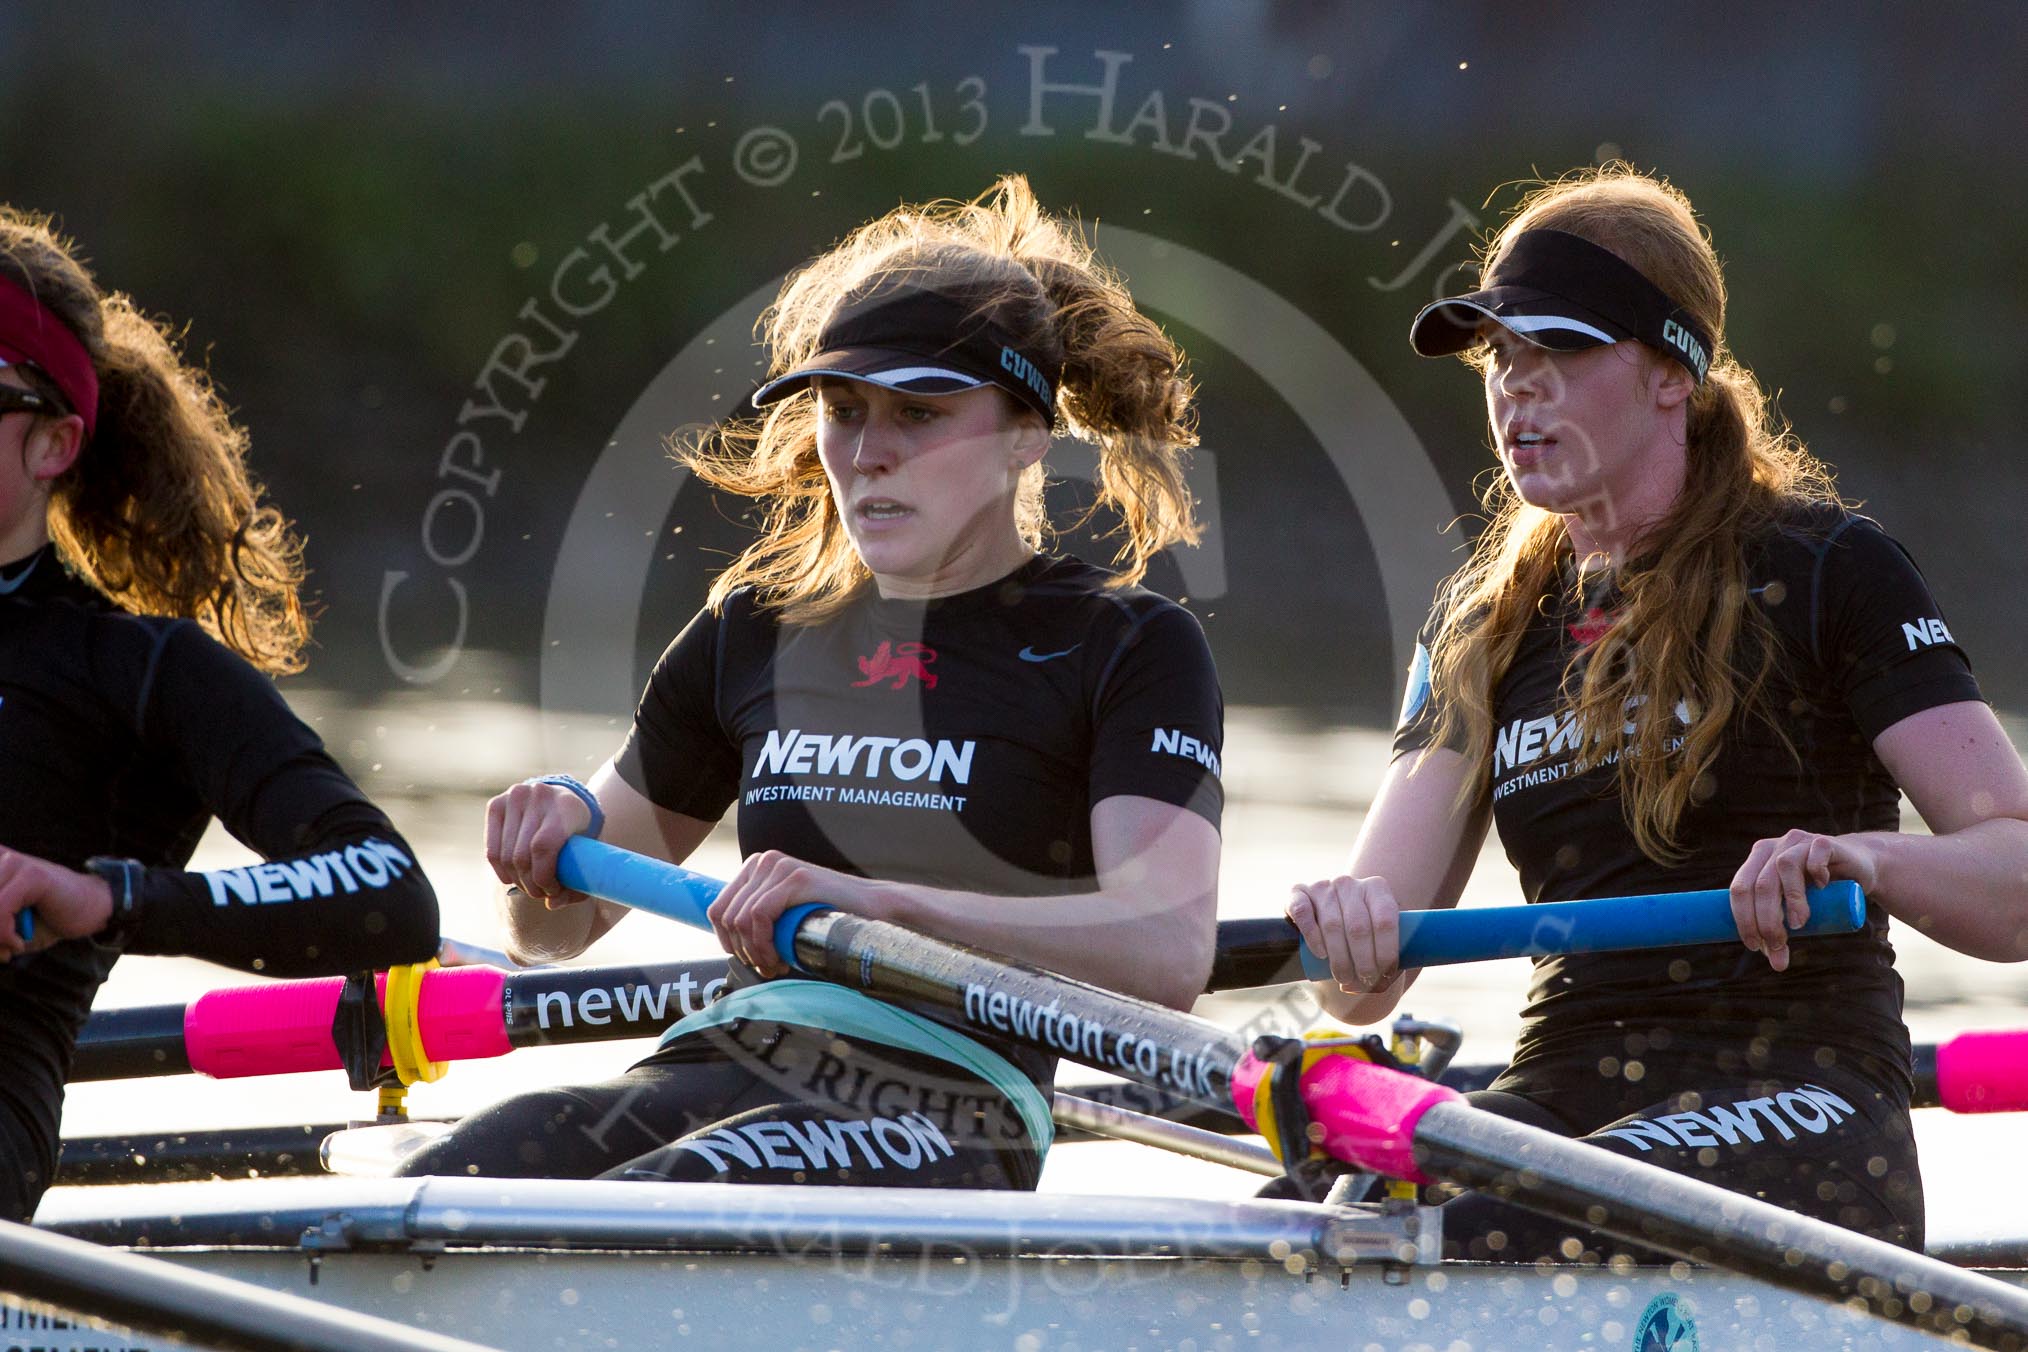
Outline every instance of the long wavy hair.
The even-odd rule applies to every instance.
[[[1619,603],[1602,635],[1572,656],[1561,685],[1580,736],[1575,772],[1612,763],[1628,827],[1642,853],[1664,865],[1684,858],[1680,832],[1684,812],[1711,792],[1708,773],[1728,728],[1753,716],[1783,736],[1764,695],[1776,651],[1769,619],[1748,593],[1747,544],[1783,516],[1807,504],[1841,504],[1830,470],[1807,451],[1724,340],[1727,292],[1717,256],[1686,195],[1669,183],[1615,163],[1536,185],[1526,193],[1482,256],[1482,286],[1516,235],[1544,227],[1578,235],[1629,262],[1695,317],[1717,344],[1706,378],[1688,401],[1684,487],[1667,514],[1637,540],[1615,575]],[[1464,567],[1444,585],[1431,655],[1431,680],[1445,698],[1431,745],[1464,745],[1471,762],[1466,798],[1482,793],[1493,749],[1493,693],[1531,622],[1560,597],[1577,604],[1582,584],[1561,516],[1522,502],[1505,475],[1491,475],[1482,502],[1490,518]],[[1672,750],[1679,702],[1688,717],[1680,749]],[[1486,348],[1467,354],[1483,373]]]
[[[793,275],[757,325],[775,376],[793,370],[818,351],[821,332],[840,307],[884,287],[903,284],[963,297],[1008,333],[1046,369],[1061,364],[1056,429],[1096,445],[1098,496],[1084,518],[1108,508],[1118,517],[1115,583],[1139,581],[1154,555],[1174,542],[1196,542],[1200,532],[1185,479],[1188,448],[1196,444],[1193,389],[1181,350],[1155,323],[1139,312],[1123,281],[1097,258],[1077,224],[1044,212],[1024,177],[1008,175],[974,201],[903,206],[861,227]],[[792,623],[815,623],[839,612],[870,579],[835,509],[817,449],[815,400],[803,394],[776,404],[764,418],[735,421],[675,450],[678,458],[708,485],[762,501],[761,535],[714,581],[709,603],[716,608],[736,589],[748,586]],[[1016,500],[1017,526],[1030,548],[1043,548],[1054,533],[1043,506],[1044,466],[1026,471]]]
[[[82,341],[97,373],[100,391],[96,429],[70,469],[52,483],[48,530],[66,565],[117,605],[133,613],[191,618],[258,668],[277,674],[299,671],[310,627],[299,598],[303,576],[300,541],[246,469],[247,433],[236,424],[206,372],[184,361],[175,334],[142,313],[124,294],[104,292],[46,216],[0,205],[0,275],[29,291]],[[62,399],[53,385],[28,367],[19,368],[41,393]]]

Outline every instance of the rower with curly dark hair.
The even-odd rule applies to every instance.
[[[0,206],[0,748],[0,954],[12,960],[0,967],[0,1215],[25,1219],[52,1178],[58,1154],[58,1119],[75,1040],[97,990],[121,952],[190,955],[276,976],[340,973],[429,958],[437,945],[437,900],[404,841],[283,702],[268,674],[298,671],[309,628],[298,595],[303,576],[298,541],[247,473],[247,440],[204,373],[185,362],[167,333],[123,295],[104,292],[46,218]],[[212,816],[270,861],[257,867],[198,874],[183,869]]]

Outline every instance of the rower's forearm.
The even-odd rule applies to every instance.
[[[1878,831],[1864,836],[1878,857],[1877,897],[1891,914],[1936,941],[1976,957],[2006,962],[2028,959],[2028,821],[1997,817],[1939,837]]]
[[[135,954],[194,957],[270,976],[311,977],[428,960],[440,944],[437,896],[403,839],[376,813],[377,826],[326,836],[305,853],[245,867],[195,872],[166,867],[140,868],[121,875],[121,910],[113,916],[123,950]]]
[[[1098,986],[1186,1011],[1208,982],[1216,942],[1215,901],[1209,895],[1179,907],[1137,895],[1122,896],[1101,892],[1052,897],[999,897],[898,883],[885,893],[880,917],[944,940],[992,952]]]

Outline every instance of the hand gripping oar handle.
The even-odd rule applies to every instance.
[[[1594,899],[1523,906],[1401,912],[1401,967],[1405,969],[1511,957],[1615,951],[1738,941],[1727,890],[1712,890]],[[1298,979],[1291,958],[1300,959],[1301,977],[1328,979],[1329,963],[1304,945],[1293,924],[1282,918],[1221,923],[1218,959],[1209,988],[1215,990]],[[1856,883],[1841,881],[1808,891],[1809,917],[1792,935],[1817,935],[1855,932],[1865,923],[1866,902]]]

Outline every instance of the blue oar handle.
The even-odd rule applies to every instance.
[[[15,915],[15,927],[18,937],[25,943],[33,940],[35,932],[35,924],[33,910],[25,907]]]
[[[697,928],[710,929],[707,910],[724,886],[722,882],[666,862],[627,851],[580,834],[566,842],[559,854],[557,872],[558,880],[571,889],[613,901]]]
[[[567,887],[702,929],[711,929],[708,910],[723,889],[725,883],[673,864],[644,856],[580,835],[567,840],[558,857],[557,878]],[[784,960],[794,964],[794,934],[808,914],[828,908],[817,902],[791,907],[777,919],[774,932],[775,947]]]
[[[1739,941],[1727,890],[1712,890],[1584,900],[1526,906],[1402,912],[1400,919],[1402,969],[1511,957],[1600,952]],[[1839,881],[1808,891],[1809,917],[1792,935],[1852,933],[1863,926],[1867,910],[1864,897],[1856,882]],[[1300,956],[1305,973],[1316,980],[1329,977],[1329,964],[1303,944]]]
[[[1402,912],[1400,919],[1403,969],[1521,956],[1586,953],[1738,941],[1727,890],[1713,890],[1585,900],[1524,906]],[[703,875],[581,836],[568,840],[559,856],[558,877],[566,886],[700,928],[710,928],[707,911],[724,884]],[[1856,883],[1841,881],[1808,891],[1809,917],[1793,935],[1851,933],[1865,924],[1866,902]],[[1283,962],[1290,947],[1298,948],[1303,972],[1312,979],[1329,978],[1329,963],[1302,945],[1288,922],[1233,921],[1220,928],[1234,934],[1265,924],[1287,937],[1256,945],[1259,958]],[[808,914],[826,907],[812,903],[789,908],[777,921],[774,937],[778,953],[793,963],[795,931]]]

